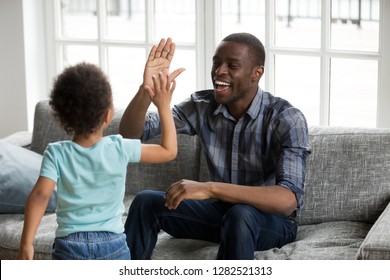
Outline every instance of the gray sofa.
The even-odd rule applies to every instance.
[[[254,253],[257,259],[390,259],[390,129],[372,129],[311,127],[309,133],[313,151],[308,160],[305,190],[305,203],[303,208],[298,214],[299,229],[296,241],[283,247]],[[125,202],[127,210],[135,193],[144,189],[158,189],[163,190],[173,182],[183,178],[205,181],[208,177],[201,146],[196,137],[179,135],[179,156],[172,162],[165,164],[129,164]],[[165,233],[161,233],[153,255],[153,259],[215,259],[218,248],[218,244],[194,240],[175,239]],[[31,143],[27,148],[41,154],[49,142],[68,138],[52,118],[47,100],[37,103]],[[16,257],[23,224],[23,214],[0,214],[0,259],[12,259]],[[37,234],[35,244],[35,258],[40,259],[50,259],[53,238],[56,225],[55,212],[45,214]],[[118,110],[114,119],[106,134],[118,133],[118,127],[122,111]],[[24,135],[17,134],[4,140],[22,144],[28,143]]]

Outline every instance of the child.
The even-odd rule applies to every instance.
[[[49,100],[55,116],[67,133],[73,135],[72,141],[61,141],[50,144],[45,151],[39,178],[27,201],[25,212],[25,218],[18,259],[33,259],[34,253],[33,241],[51,194],[57,184],[58,207],[56,212],[58,225],[52,255],[52,259],[130,259],[130,252],[126,243],[122,218],[124,211],[123,203],[127,166],[129,162],[140,162],[159,163],[169,161],[175,158],[177,153],[177,145],[176,132],[170,106],[172,94],[175,88],[175,81],[160,73],[158,77],[153,77],[154,89],[145,88],[159,112],[163,129],[160,145],[141,144],[140,140],[124,139],[119,135],[103,136],[103,132],[108,126],[114,115],[111,87],[105,74],[96,66],[85,62],[64,70],[55,81]]]

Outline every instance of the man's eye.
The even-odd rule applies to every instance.
[[[217,68],[222,64],[214,62],[212,65],[213,68]]]

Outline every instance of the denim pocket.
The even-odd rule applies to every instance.
[[[52,260],[89,260],[93,259],[102,260],[121,260],[130,259],[130,252],[126,242],[126,236],[124,233],[118,234],[107,232],[76,232],[78,233],[73,233],[65,237],[56,237],[53,246]]]

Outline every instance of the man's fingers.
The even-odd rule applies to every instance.
[[[154,45],[151,50],[148,57],[148,61],[153,60],[155,56],[157,48],[157,47],[158,46]]]
[[[173,43],[171,38],[168,38],[166,49],[165,57],[171,62],[173,58],[175,51],[176,46],[175,43]]]
[[[166,44],[166,43],[165,39],[161,39],[156,49],[154,57],[161,57],[161,56],[163,49]]]
[[[176,209],[181,202],[184,198],[184,189],[177,189],[174,191],[171,190],[169,193],[166,193],[165,198],[165,206],[169,209]]]
[[[175,49],[175,44],[173,43],[171,38],[168,38],[163,48],[161,55],[162,58],[167,58],[168,60],[172,60]]]

